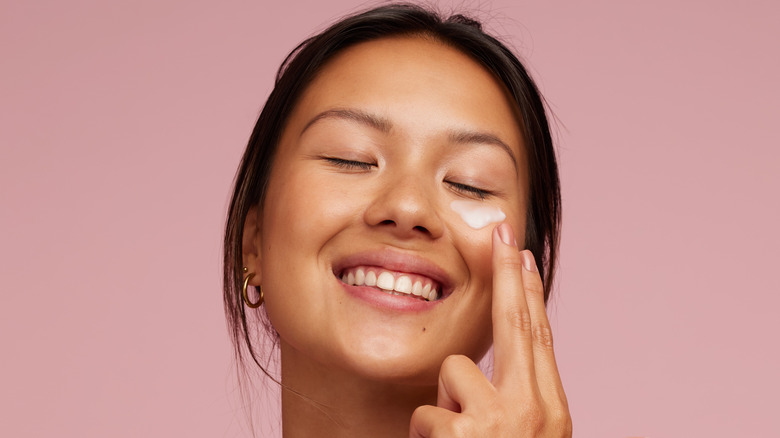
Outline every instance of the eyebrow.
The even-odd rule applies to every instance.
[[[517,170],[518,164],[515,155],[511,148],[503,141],[495,135],[488,133],[472,131],[450,131],[449,138],[450,142],[458,144],[483,144],[497,146],[504,150],[511,158],[514,166]]]
[[[354,121],[387,134],[392,128],[392,124],[386,119],[360,110],[352,109],[331,109],[320,113],[310,120],[301,131],[301,135],[310,127],[317,122],[322,120],[331,118]]]
[[[387,119],[358,109],[342,108],[337,108],[324,111],[318,114],[307,123],[301,131],[301,135],[314,124],[325,119],[338,119],[356,122],[384,133],[389,133],[392,128],[392,123]],[[510,147],[496,135],[490,133],[466,130],[454,130],[449,132],[448,138],[451,143],[460,144],[483,144],[497,146],[504,150],[511,158],[516,169],[518,164],[514,153]]]

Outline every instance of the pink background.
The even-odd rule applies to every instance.
[[[280,60],[302,39],[336,17],[369,3],[355,1],[213,2],[191,1],[3,1],[0,7],[0,270],[0,435],[20,437],[250,436],[236,389],[220,294],[220,241],[229,188],[237,163]],[[463,1],[524,56],[557,116],[564,203],[564,228],[559,286],[550,310],[556,336],[558,356],[578,437],[704,437],[766,436],[776,433],[780,367],[778,309],[780,149],[780,69],[777,1],[498,1]],[[255,410],[272,413],[259,427],[263,436],[278,422],[276,408],[261,399]]]

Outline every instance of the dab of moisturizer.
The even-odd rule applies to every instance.
[[[456,200],[451,202],[450,206],[452,210],[459,214],[463,221],[473,229],[480,229],[490,224],[503,221],[506,217],[505,213],[500,208],[485,205],[478,201]]]

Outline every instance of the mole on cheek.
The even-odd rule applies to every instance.
[[[500,208],[485,205],[478,201],[456,200],[451,202],[450,206],[452,210],[459,214],[463,221],[473,229],[480,229],[490,224],[503,221],[506,217],[505,213]]]

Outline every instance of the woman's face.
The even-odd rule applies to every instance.
[[[491,225],[474,230],[450,206],[456,200],[502,209],[517,234],[517,242],[524,242],[527,178],[524,145],[512,101],[492,75],[464,54],[440,43],[420,38],[407,37],[377,40],[352,47],[330,60],[303,94],[282,133],[262,210],[258,215],[256,281],[262,285],[269,318],[280,335],[284,360],[311,360],[322,366],[382,381],[435,385],[440,363],[449,354],[465,354],[477,361],[491,345]],[[384,288],[435,288],[440,298],[429,301],[406,294],[394,295],[349,276],[368,277],[373,273]]]

